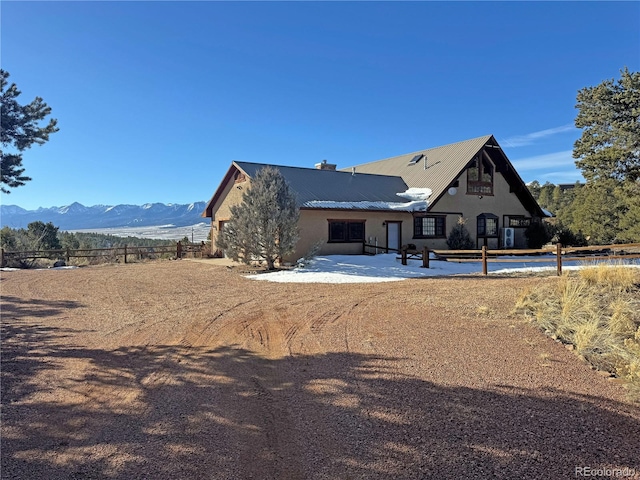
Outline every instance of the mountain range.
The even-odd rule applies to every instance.
[[[169,225],[178,227],[194,225],[206,221],[201,215],[205,208],[207,202],[202,201],[189,204],[172,204],[152,203],[141,205],[128,205],[124,204],[112,206],[98,205],[87,207],[77,202],[61,207],[39,208],[35,210],[27,210],[15,205],[0,205],[0,226],[7,226],[13,228],[26,228],[29,223],[39,221],[46,223],[50,222],[62,230],[123,227],[139,227]]]

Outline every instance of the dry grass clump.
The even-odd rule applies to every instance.
[[[626,266],[622,263],[604,263],[579,270],[577,275],[590,285],[597,285],[609,289],[628,291],[638,285],[639,279],[638,269]]]
[[[556,282],[522,292],[516,304],[516,313],[523,313],[534,320],[548,335],[565,343],[574,345],[576,353],[582,356],[596,368],[606,371],[626,381],[633,398],[640,401],[640,270],[619,265],[599,265],[580,270],[577,276],[563,276]]]

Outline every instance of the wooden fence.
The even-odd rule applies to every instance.
[[[494,262],[507,263],[521,263],[525,261],[529,263],[555,263],[557,274],[561,275],[563,262],[572,261],[594,262],[605,260],[640,259],[640,243],[586,246],[582,247],[564,247],[559,243],[553,246],[537,249],[511,249],[489,250],[486,246],[479,250],[430,250],[426,247],[421,251],[404,247],[400,249],[388,249],[364,243],[363,248],[364,253],[367,247],[379,250],[389,250],[399,253],[402,264],[406,266],[409,259],[417,259],[422,261],[423,267],[429,268],[429,254],[433,253],[438,260],[461,262],[477,262],[482,264],[482,271],[483,275],[488,275],[488,263]],[[527,256],[526,260],[521,257]]]
[[[205,248],[205,244],[183,244],[178,241],[176,245],[156,246],[127,246],[108,248],[82,249],[70,249],[72,248],[49,250],[15,251],[6,251],[0,248],[0,266],[5,267],[10,260],[23,262],[40,259],[63,260],[68,264],[72,258],[100,259],[106,262],[117,262],[121,257],[126,264],[129,258],[156,258],[165,255],[180,259],[188,256],[201,257]]]

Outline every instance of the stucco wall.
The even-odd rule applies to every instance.
[[[419,239],[414,237],[413,215],[408,212],[387,212],[342,210],[310,210],[302,209],[299,222],[300,236],[295,253],[282,260],[289,262],[295,261],[309,252],[316,242],[323,241],[319,254],[362,254],[362,243],[328,243],[329,219],[342,220],[365,220],[365,235],[367,243],[377,244],[381,247],[387,246],[387,228],[385,223],[391,221],[401,222],[401,244],[414,244],[419,250],[426,246],[431,249],[447,249],[446,238],[430,239]],[[508,221],[508,216],[530,216],[527,212],[500,173],[494,173],[494,195],[466,194],[467,186],[466,171],[459,178],[459,186],[455,195],[445,193],[436,204],[432,205],[428,214],[446,216],[445,234],[447,235],[456,224],[461,213],[467,221],[466,226],[475,241],[477,231],[477,216],[484,213],[496,215],[498,219],[499,235]],[[232,177],[224,187],[219,201],[212,207],[212,239],[214,243],[217,237],[219,222],[229,220],[231,216],[230,207],[241,202],[243,193],[251,186],[249,179],[237,184]],[[523,228],[515,228],[516,247],[527,247]],[[497,238],[488,239],[488,248],[501,248],[500,234]],[[483,243],[482,239],[476,242],[478,249]]]
[[[475,240],[477,229],[477,216],[484,213],[495,214],[498,218],[499,233],[503,227],[508,227],[508,216],[530,216],[529,212],[524,208],[515,194],[511,192],[508,184],[500,173],[494,173],[494,195],[467,194],[467,180],[466,171],[459,177],[459,186],[455,195],[445,193],[438,202],[431,207],[429,214],[447,214],[446,223],[446,234],[456,225],[460,212],[467,221],[466,226],[471,235]],[[526,241],[523,228],[516,228],[516,247],[526,247]],[[430,248],[447,248],[446,239],[436,239],[426,242]],[[489,239],[488,248],[498,248],[500,244],[498,239]],[[481,239],[477,246],[483,245]]]
[[[376,240],[380,246],[386,246],[386,227],[383,223],[389,221],[400,221],[402,229],[402,243],[407,243],[413,228],[412,214],[405,212],[381,212],[338,210],[306,210],[302,209],[299,224],[300,232],[300,239],[297,246],[296,259],[306,255],[317,241],[324,241],[318,254],[362,254],[362,243],[328,243],[329,227],[329,220],[365,220],[365,237],[367,243],[375,244]]]
[[[212,207],[211,231],[212,245],[215,245],[218,233],[219,221],[228,221],[231,217],[231,213],[230,209],[232,205],[238,204],[242,202],[242,195],[250,187],[250,179],[236,184],[232,178],[224,187],[220,200]]]

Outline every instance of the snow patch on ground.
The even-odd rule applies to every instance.
[[[430,259],[430,269],[422,268],[422,260],[408,260],[408,265],[403,266],[395,254],[381,254],[376,256],[356,255],[333,255],[316,257],[303,267],[297,267],[290,270],[247,275],[250,279],[283,283],[366,283],[400,281],[409,278],[419,278],[437,276],[480,274],[482,270],[481,262],[469,262],[459,263]],[[488,264],[489,274],[503,274],[521,272],[547,272],[552,273],[556,271],[555,256],[549,256],[550,263],[542,263],[532,260],[541,260],[537,257],[518,257],[519,262],[492,262]],[[565,262],[562,270],[573,270],[595,265],[594,262]],[[636,260],[631,266],[640,268],[640,263]]]

